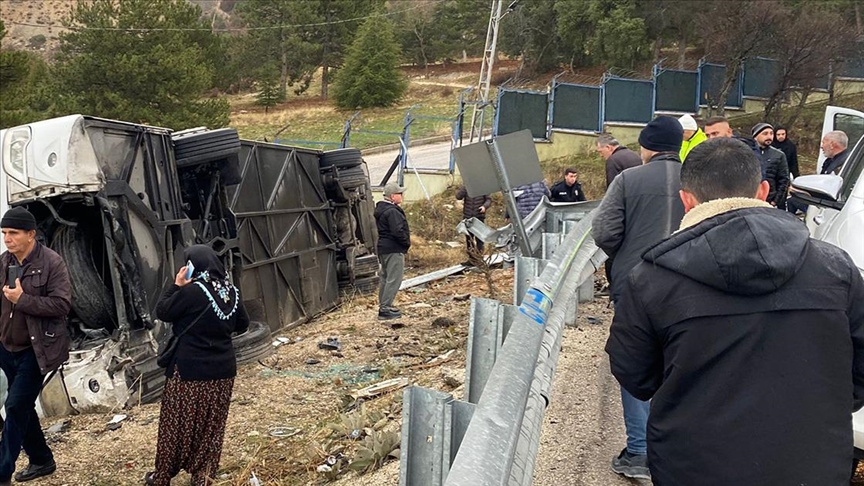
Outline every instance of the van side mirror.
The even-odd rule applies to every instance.
[[[801,176],[793,180],[792,187],[791,196],[808,204],[839,210],[843,207],[844,203],[837,201],[842,187],[843,181],[842,177],[831,174],[824,175],[813,175]]]

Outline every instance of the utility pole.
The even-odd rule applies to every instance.
[[[513,0],[502,15],[502,0],[492,0],[490,19],[488,27],[477,91],[477,98],[474,103],[469,142],[473,142],[476,134],[478,141],[483,139],[483,127],[486,107],[489,103],[489,94],[494,63],[497,53],[497,44],[500,22],[503,17],[515,9],[520,0]]]

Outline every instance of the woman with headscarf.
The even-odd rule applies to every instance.
[[[208,485],[215,476],[220,459],[230,399],[237,367],[231,335],[248,329],[249,320],[237,289],[228,279],[221,261],[210,247],[196,244],[185,251],[185,257],[194,267],[192,278],[187,280],[187,266],[181,267],[176,275],[174,284],[165,291],[156,307],[156,317],[172,324],[174,336],[178,336],[177,348],[166,370],[166,381],[161,402],[155,469],[144,476],[146,485],[169,486],[172,478],[184,468],[192,477],[192,485]]]

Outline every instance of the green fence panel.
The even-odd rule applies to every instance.
[[[700,105],[718,105],[717,101],[723,84],[726,73],[726,67],[722,65],[712,64],[702,64],[699,69],[700,75],[699,97]],[[725,106],[730,107],[741,107],[743,103],[739,83],[740,76],[735,81],[727,94]]]
[[[605,94],[604,113],[604,120],[608,122],[623,122],[646,123],[652,120],[654,115],[653,102],[653,82],[649,81],[617,78],[607,79],[604,85]]]
[[[501,90],[499,94],[496,120],[495,135],[502,135],[519,131],[529,128],[534,138],[545,139],[547,135],[548,93],[542,92],[506,90]]]
[[[660,111],[666,111],[694,113],[698,111],[698,73],[686,71],[662,70],[655,76],[656,90],[656,99],[655,110]]]
[[[595,87],[566,84],[555,85],[552,112],[552,127],[560,129],[595,131],[601,131],[600,112],[602,91],[599,86]]]
[[[744,96],[749,96],[763,98],[770,98],[778,89],[781,81],[782,73],[782,67],[779,61],[769,59],[757,58],[751,58],[744,61],[744,75],[743,92]]]
[[[843,61],[841,68],[839,76],[849,78],[864,78],[864,59],[851,59]]]

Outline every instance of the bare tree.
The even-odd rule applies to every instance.
[[[705,3],[702,11],[697,16],[697,23],[700,27],[700,32],[706,43],[706,53],[709,59],[725,65],[727,69],[719,92],[710,94],[709,109],[721,115],[725,113],[725,101],[728,94],[738,78],[743,60],[756,55],[766,48],[778,28],[786,8],[781,2],[774,0],[757,1],[725,0],[712,0]]]
[[[827,9],[817,3],[807,5],[799,12],[783,12],[771,48],[772,54],[781,64],[781,75],[764,109],[765,118],[791,125],[796,121],[802,110],[810,93],[817,88],[828,88],[827,83],[830,74],[832,59],[844,58],[847,46],[854,45],[855,32],[851,24],[848,29],[842,28],[848,21],[835,11]],[[792,92],[798,92],[800,96],[795,106],[784,106],[784,102]]]

